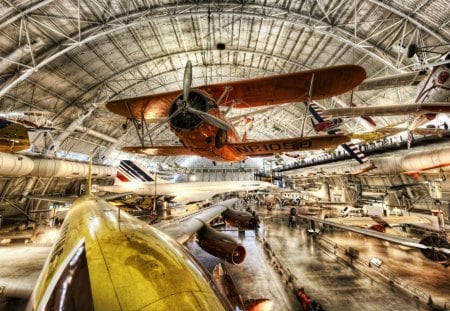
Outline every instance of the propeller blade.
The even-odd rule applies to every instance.
[[[186,64],[184,75],[183,84],[183,101],[187,102],[191,88],[192,80],[192,66],[191,61],[188,61]]]
[[[187,107],[187,111],[199,117],[208,123],[221,129],[227,131],[231,128],[229,124],[226,122],[210,114],[196,109],[191,107]]]
[[[150,135],[159,128],[166,123],[167,123],[172,119],[177,116],[181,113],[183,109],[181,108],[178,109],[168,117],[162,121],[158,124],[153,127],[148,131],[148,135]]]

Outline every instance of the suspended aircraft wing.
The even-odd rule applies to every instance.
[[[445,131],[444,129],[434,128],[417,128],[411,131],[415,134],[426,136],[427,135],[442,135]],[[378,129],[377,129],[373,132],[384,134],[383,136],[395,135],[401,132],[408,131],[408,129],[404,127],[403,128],[395,127],[386,127]]]
[[[427,71],[422,71],[418,72],[411,72],[388,76],[369,79],[367,79],[360,84],[355,90],[361,91],[370,90],[375,90],[389,88],[393,87],[410,86],[414,86],[420,83],[427,75]]]
[[[282,152],[287,152],[309,150],[316,150],[330,147],[334,147],[350,140],[350,137],[346,135],[327,135],[323,136],[316,136],[292,138],[276,140],[243,142],[239,143],[226,144],[223,148],[231,148],[235,153],[251,156],[260,156],[271,155]],[[128,152],[139,153],[154,156],[176,156],[199,155],[195,152],[182,146],[130,146],[122,148],[123,151]]]
[[[422,104],[389,105],[372,106],[364,107],[358,107],[336,108],[329,109],[324,111],[323,114],[327,116],[355,117],[365,115],[400,115],[414,113],[424,113],[422,114],[431,113],[435,114],[440,113],[450,113],[450,103],[424,103]]]
[[[361,83],[366,78],[366,72],[362,67],[354,65],[340,65],[338,66],[310,70],[282,75],[204,86],[196,88],[207,93],[217,101],[225,93],[224,99],[219,105],[224,106],[232,106],[238,108],[243,108],[272,105],[303,101],[307,100],[311,92],[311,100],[318,100],[338,95],[351,90]],[[128,99],[115,100],[107,103],[106,107],[112,112],[128,118],[141,119],[151,119],[167,117],[170,104],[182,90],[171,92],[151,95]]]
[[[231,144],[227,144],[226,146],[232,148],[235,152],[249,156],[259,156],[272,155],[276,153],[309,150],[314,150],[331,147],[335,147],[350,140],[349,136],[345,135],[327,135],[323,136],[317,136],[293,138],[283,139],[277,140],[244,142]]]
[[[181,156],[196,155],[198,154],[183,146],[143,146],[145,147],[139,146],[128,146],[122,148],[123,151],[128,152],[135,153],[139,153],[154,156]]]
[[[30,148],[30,143],[27,129],[23,125],[4,119],[0,118],[0,152],[16,152],[28,149]]]

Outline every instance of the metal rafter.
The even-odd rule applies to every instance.
[[[40,69],[60,56],[68,53],[78,46],[92,42],[102,37],[127,28],[131,28],[143,22],[150,21],[153,23],[160,19],[168,19],[167,14],[155,16],[144,15],[142,19],[143,12],[137,12],[114,18],[115,23],[112,24],[108,23],[98,26],[90,27],[73,35],[73,37],[83,39],[60,50],[42,60],[34,66],[32,70],[27,70],[0,91],[0,98],[8,92],[20,82],[26,79],[32,75],[34,71]],[[267,19],[291,23],[304,27],[310,27],[315,32],[331,37],[367,54],[387,65],[395,69],[395,67],[391,62],[387,61],[377,54],[345,37],[334,33],[335,27],[328,31],[318,27],[323,22],[310,16],[306,16],[302,14],[293,12],[287,12],[286,10],[278,8],[271,8],[278,13],[273,16],[266,16]],[[229,11],[231,12],[219,12],[222,14],[238,15],[240,18],[245,17],[249,18],[256,17],[260,17],[258,13],[238,12]],[[177,14],[178,18],[189,15],[203,15],[204,12],[192,12]],[[175,10],[179,10],[183,11],[192,6],[181,5],[171,7]],[[338,30],[347,36],[351,38],[351,33],[343,28]],[[248,5],[244,8],[261,10],[260,6]],[[314,27],[305,22],[301,19],[316,23]],[[200,11],[202,7],[199,4],[196,8]],[[131,20],[127,25],[122,23]],[[371,48],[378,49],[376,46],[372,45]],[[157,9],[151,11],[157,14]],[[363,38],[358,38],[358,41],[363,41]],[[71,38],[70,41],[77,41]],[[292,20],[286,18],[290,16]],[[138,20],[133,19],[135,16]],[[155,30],[155,26],[151,29]],[[165,46],[161,45],[162,49]]]

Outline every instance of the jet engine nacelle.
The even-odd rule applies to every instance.
[[[256,229],[258,226],[258,222],[259,222],[256,216],[256,214],[253,215],[247,212],[242,212],[229,209],[228,209],[222,213],[222,217],[225,222],[229,225],[241,229]]]
[[[243,262],[246,255],[246,251],[244,247],[228,235],[217,231],[205,224],[201,230],[197,234],[198,239],[198,243],[203,250],[214,256],[233,264],[239,264]]]

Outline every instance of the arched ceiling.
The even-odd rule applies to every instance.
[[[91,108],[93,103],[181,88],[184,65],[188,59],[193,62],[194,85],[198,85],[285,73],[346,63],[359,64],[365,68],[369,77],[414,70],[418,60],[406,58],[403,47],[414,41],[423,46],[449,44],[449,30],[450,10],[447,0],[421,1],[406,0],[402,1],[355,0],[351,1],[188,1],[102,1],[80,0],[10,1],[0,3],[0,102],[2,111],[29,110],[49,111],[54,125],[64,131],[33,135],[34,151],[48,154],[60,150],[97,154],[100,158],[125,145],[139,143],[133,129],[122,129],[123,120],[107,111],[101,105]],[[249,137],[253,139],[262,139],[299,136],[305,108],[302,103],[293,103],[255,114],[255,123]],[[355,97],[363,104],[408,102],[412,99],[415,89],[408,87],[380,92],[358,92]],[[345,105],[349,99],[349,94],[320,102],[322,106]],[[163,126],[155,135],[154,140],[175,141],[176,137]],[[238,130],[243,131],[239,116],[252,112],[232,109],[228,115],[235,119]],[[349,130],[367,129],[367,124],[355,120],[346,124]],[[429,63],[436,59],[435,54],[427,54]],[[216,47],[219,43],[226,45],[222,51]],[[383,125],[392,119],[380,119]],[[446,48],[438,47],[436,51],[443,52]],[[304,129],[311,131],[308,122]]]

